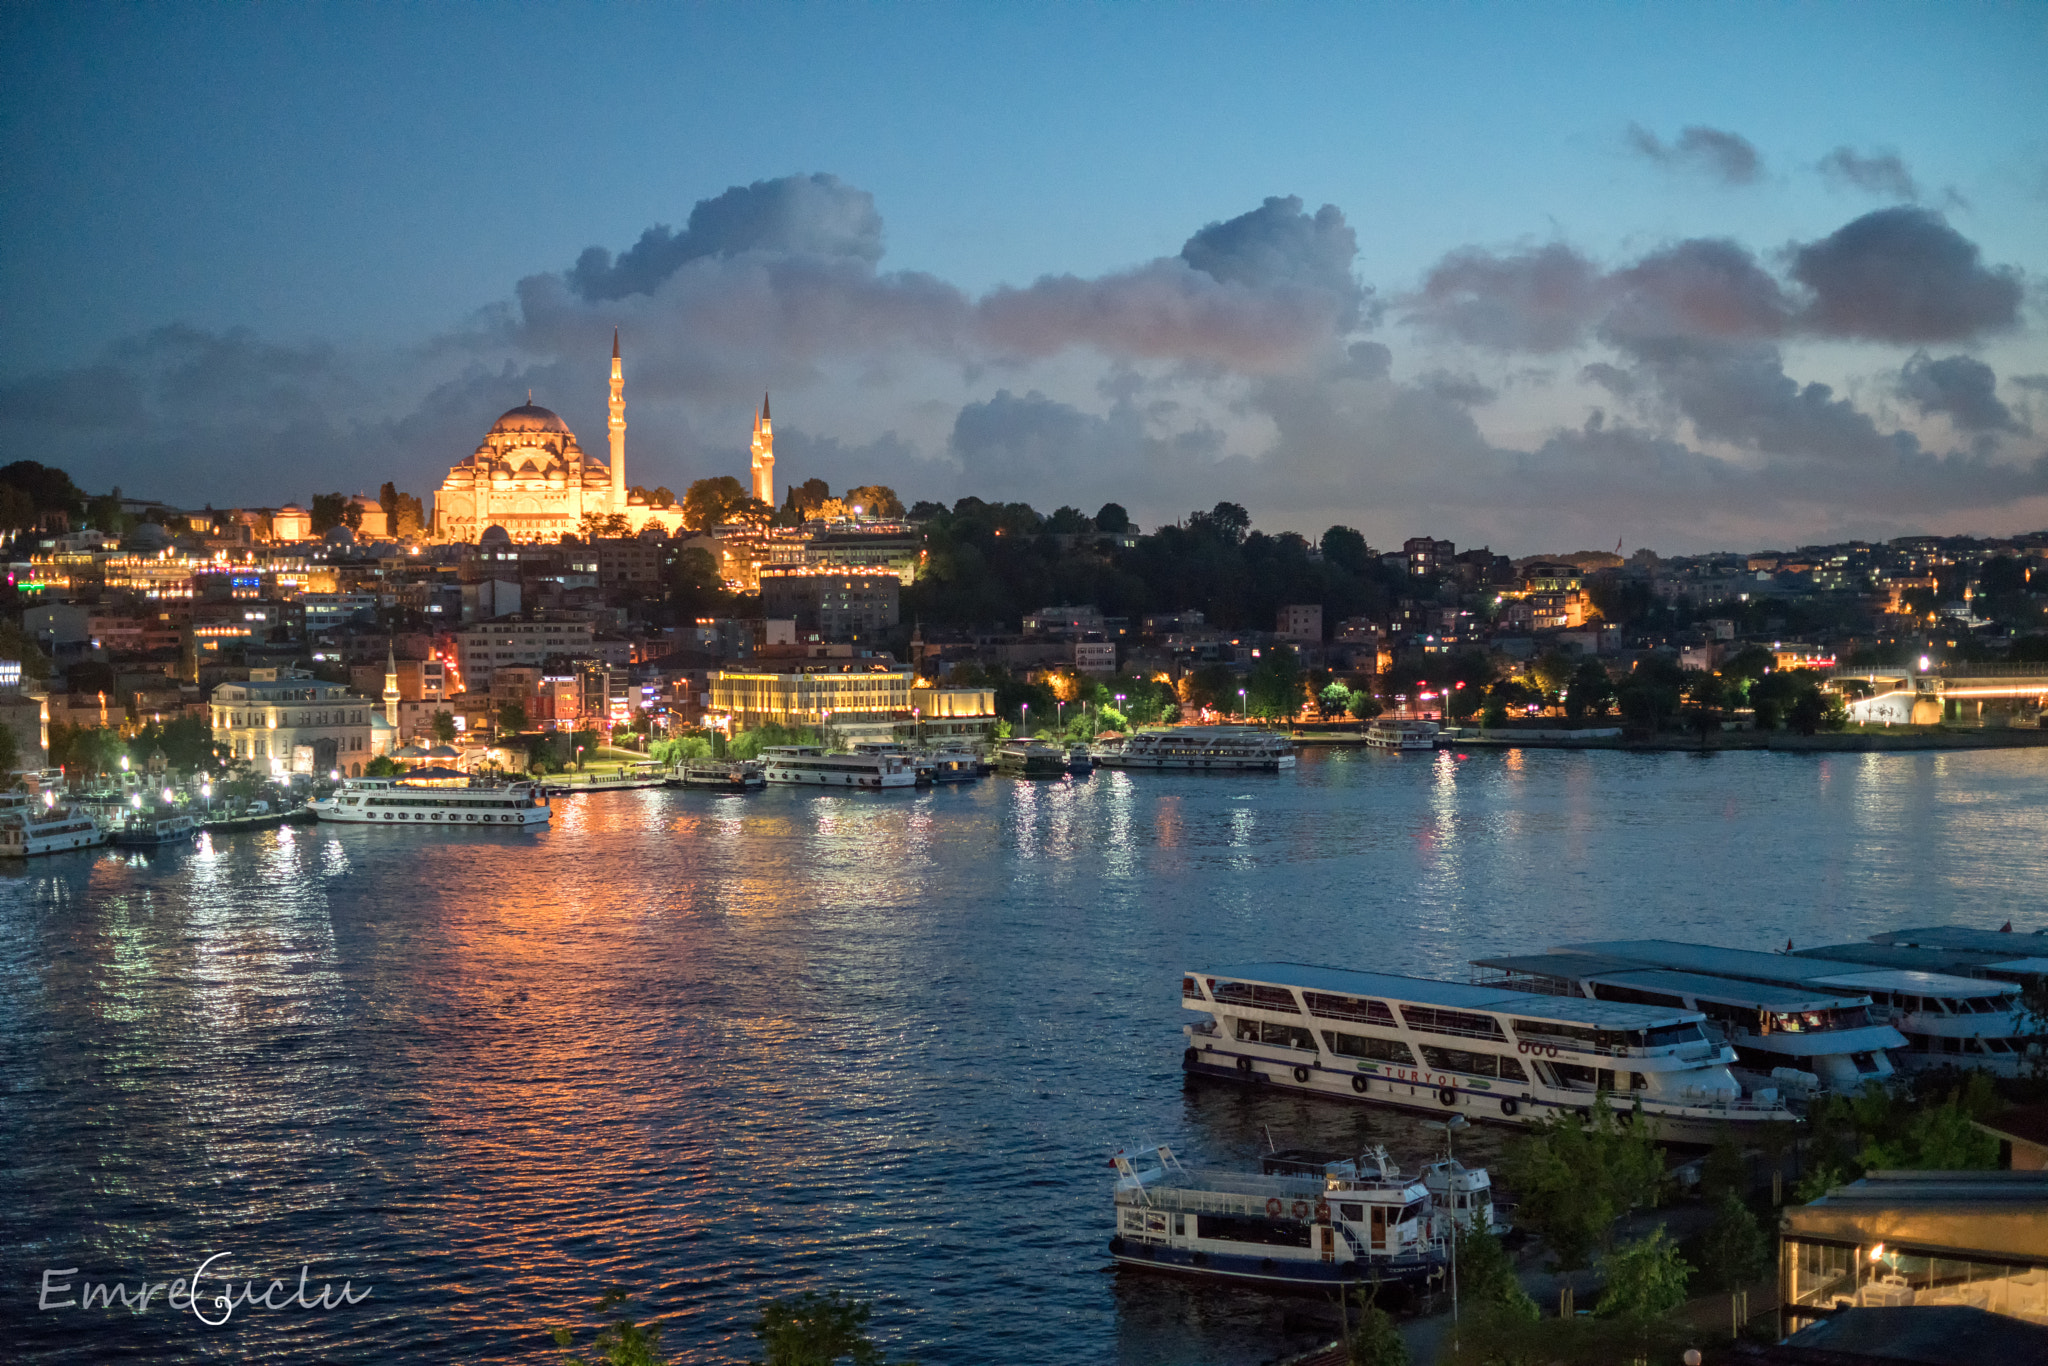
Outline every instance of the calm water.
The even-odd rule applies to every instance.
[[[1589,937],[1651,933],[1758,947],[1859,938],[1884,927],[1943,921],[2040,927],[2048,758],[2036,753],[1888,756],[1506,754],[1395,756],[1350,752],[1310,756],[1289,776],[1204,778],[1109,774],[1043,786],[1001,780],[913,795],[628,793],[564,799],[545,834],[473,837],[320,826],[230,839],[174,855],[61,855],[0,876],[0,1340],[46,1360],[559,1361],[541,1335],[613,1282],[631,1286],[666,1317],[669,1350],[693,1362],[749,1359],[748,1322],[768,1296],[813,1286],[868,1296],[891,1350],[927,1362],[1257,1363],[1314,1334],[1284,1303],[1105,1271],[1107,1146],[1148,1137],[1207,1158],[1249,1155],[1261,1137],[1427,1152],[1417,1123],[1366,1109],[1182,1085],[1180,972],[1262,956],[1462,978],[1468,957]],[[221,1329],[169,1312],[35,1311],[44,1268],[79,1267],[84,1278],[168,1281],[217,1251],[214,1275],[349,1280],[370,1299],[330,1311],[243,1309]]]

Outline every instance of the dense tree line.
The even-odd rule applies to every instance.
[[[904,612],[931,625],[965,627],[1013,624],[1031,610],[1062,603],[1097,605],[1108,616],[1134,618],[1147,614],[1195,609],[1220,628],[1270,630],[1282,605],[1321,604],[1327,626],[1352,616],[1384,614],[1405,586],[1404,578],[1369,556],[1363,535],[1348,527],[1331,527],[1315,547],[1294,532],[1271,535],[1252,529],[1244,508],[1226,502],[1122,546],[1116,537],[1130,525],[1122,507],[1108,503],[1092,518],[1069,506],[1044,516],[1025,503],[989,503],[969,496],[948,508],[921,502],[911,514],[925,519],[928,564],[904,595]]]

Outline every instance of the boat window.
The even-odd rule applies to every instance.
[[[1603,983],[1595,983],[1594,988],[1595,999],[1653,1006],[1684,1008],[1684,1002],[1672,994],[1655,992],[1633,987]]]
[[[1392,1027],[1395,1023],[1392,1013],[1385,1003],[1377,1000],[1306,991],[1304,995],[1310,1012],[1328,1018],[1353,1020]]]
[[[1404,1004],[1399,1008],[1407,1026],[1413,1030],[1476,1038],[1505,1040],[1505,1036],[1497,1020],[1489,1015]]]
[[[1630,1090],[1645,1091],[1649,1089],[1649,1082],[1645,1074],[1638,1072],[1630,1072]]]
[[[1309,1247],[1313,1226],[1303,1222],[1202,1214],[1197,1216],[1196,1237],[1272,1246]]]
[[[1238,982],[1218,983],[1214,988],[1214,995],[1219,1002],[1246,1005],[1291,1013],[1301,1013],[1289,989]]]
[[[1315,1046],[1313,1038],[1307,1029],[1296,1026],[1262,1021],[1260,1042],[1270,1044],[1314,1051]]]
[[[1628,1031],[1604,1030],[1552,1021],[1516,1019],[1514,1025],[1518,1037],[1536,1039],[1549,1043],[1561,1043],[1569,1041],[1598,1050],[1604,1050],[1628,1042]]]
[[[1469,1075],[1492,1077],[1498,1076],[1498,1059],[1495,1055],[1429,1045],[1420,1045],[1420,1050],[1428,1066],[1437,1070],[1463,1073]]]
[[[1341,1220],[1349,1222],[1361,1222],[1364,1218],[1364,1205],[1360,1203],[1339,1203],[1339,1216]]]
[[[1661,1026],[1642,1032],[1639,1042],[1648,1047],[1661,1047],[1705,1041],[1705,1036],[1699,1024],[1695,1022]]]
[[[1344,1056],[1382,1061],[1409,1066],[1415,1065],[1415,1059],[1407,1044],[1399,1040],[1324,1031],[1323,1036],[1332,1053]]]
[[[1557,1074],[1564,1086],[1573,1089],[1593,1089],[1597,1082],[1597,1070],[1589,1066],[1561,1062],[1548,1064]]]
[[[1514,1058],[1504,1057],[1498,1059],[1501,1079],[1526,1083],[1528,1078],[1520,1061]]]
[[[1421,1218],[1427,1215],[1429,1211],[1429,1202],[1426,1198],[1409,1204],[1401,1211],[1398,1222],[1405,1223]]]
[[[1851,1054],[1851,1060],[1859,1074],[1875,1074],[1878,1069],[1874,1054],[1866,1051]]]
[[[1182,987],[1183,998],[1190,998],[1201,999],[1202,992],[1194,977],[1184,977]]]

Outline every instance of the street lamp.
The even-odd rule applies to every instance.
[[[1023,738],[1029,738],[1028,712],[1029,706],[1028,702],[1020,704],[1021,723],[1020,728],[1023,733]]]
[[[1245,689],[1239,689],[1238,694],[1240,698],[1240,721],[1244,719],[1246,712],[1246,698],[1247,694]]]

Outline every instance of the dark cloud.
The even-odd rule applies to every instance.
[[[1608,283],[1615,300],[1602,329],[1612,339],[1694,336],[1712,338],[1770,338],[1783,333],[1793,311],[1782,289],[1745,248],[1724,239],[1690,239],[1650,255],[1610,277]]]
[[[1329,204],[1309,216],[1298,198],[1268,198],[1260,208],[1232,220],[1207,225],[1187,240],[1180,255],[1101,277],[1047,276],[1024,288],[997,288],[978,304],[979,339],[1005,355],[1040,358],[1076,345],[1088,345],[1113,357],[1186,360],[1257,373],[1294,365],[1334,337],[1357,327],[1368,295],[1352,274],[1356,237],[1340,212]]]
[[[1626,399],[1635,396],[1639,387],[1635,376],[1625,369],[1606,362],[1593,362],[1583,367],[1580,373],[1581,380],[1601,386],[1617,397]]]
[[[1600,269],[1568,245],[1555,243],[1511,255],[1499,255],[1472,247],[1449,254],[1431,270],[1419,293],[1407,301],[1406,320],[1435,335],[1495,350],[1542,352],[1565,351],[1579,346],[1605,306],[1606,293]]]
[[[1840,146],[1821,159],[1816,169],[1834,185],[1908,202],[1920,199],[1920,189],[1900,156],[1895,152],[1880,152],[1865,157],[1846,146]]]
[[[1996,395],[1996,375],[1990,366],[1972,357],[1958,354],[1935,360],[1923,351],[1913,356],[1901,369],[1898,388],[1900,395],[1914,404],[1924,414],[1946,416],[1958,429],[1975,432],[2019,431],[2011,411]]]
[[[1467,407],[1479,406],[1490,402],[1498,396],[1497,391],[1468,374],[1460,375],[1439,368],[1417,377],[1415,384],[1445,402]]]
[[[1381,380],[1391,372],[1392,351],[1385,346],[1376,342],[1362,341],[1350,344],[1346,349],[1344,359],[1330,368],[1329,377],[1335,379]]]
[[[1699,125],[1685,127],[1673,143],[1666,144],[1639,124],[1631,124],[1626,134],[1629,145],[1638,153],[1664,166],[1699,172],[1728,185],[1746,185],[1760,180],[1762,173],[1761,156],[1754,145],[1738,134]]]
[[[652,292],[687,263],[709,257],[728,257],[746,252],[850,260],[873,267],[883,255],[882,224],[871,195],[826,173],[753,182],[698,202],[680,234],[663,224],[648,228],[634,246],[614,257],[605,247],[588,247],[566,277],[571,290],[587,301],[608,300]]]
[[[1960,341],[2017,326],[2023,289],[2019,271],[2009,267],[1984,267],[1979,249],[1931,210],[1900,206],[1866,214],[1819,241],[1795,249],[1790,274],[1813,294],[1800,322],[1805,329],[1824,335],[1906,343]]]
[[[2048,374],[2030,374],[2026,375],[2013,375],[2008,377],[2009,382],[2023,389],[2041,392],[2048,392]]]
[[[1776,345],[1667,341],[1644,347],[1639,376],[1653,380],[1657,393],[1691,423],[1702,438],[1775,457],[1845,466],[1889,461],[1919,451],[1917,440],[1904,432],[1884,433],[1848,399],[1836,398],[1829,384],[1798,382],[1786,374]]]

